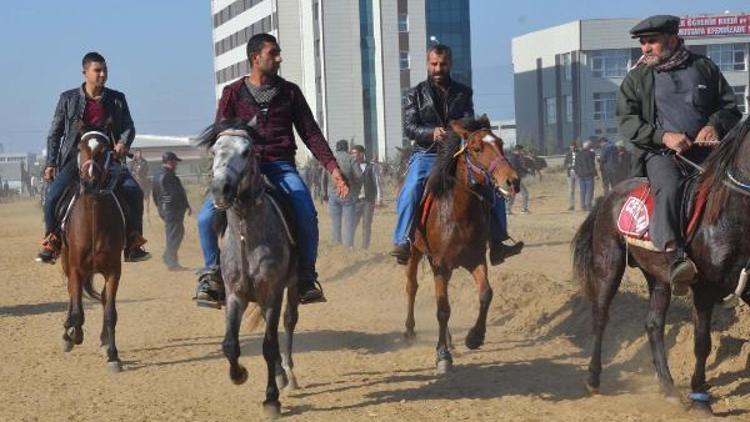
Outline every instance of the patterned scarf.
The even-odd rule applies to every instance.
[[[691,58],[691,52],[686,47],[682,38],[678,38],[678,45],[676,49],[667,60],[653,67],[654,69],[661,72],[672,70],[681,66]],[[633,67],[634,68],[642,65],[646,65],[645,55],[642,55]]]
[[[270,84],[264,84],[259,87],[254,86],[247,77],[245,83],[249,91],[262,110],[265,111],[268,109],[270,103],[280,91],[280,85],[277,78],[273,79]]]

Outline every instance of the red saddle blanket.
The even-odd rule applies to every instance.
[[[654,201],[649,182],[644,182],[631,190],[620,212],[617,221],[617,228],[622,235],[633,238],[649,241],[651,240],[649,232],[650,223],[653,215],[654,205]],[[708,190],[701,184],[699,186],[692,205],[688,207],[689,223],[685,231],[686,237],[690,237],[695,230],[707,202]]]

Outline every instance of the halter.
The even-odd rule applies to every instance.
[[[469,180],[472,185],[476,182],[475,175],[484,175],[487,182],[494,185],[492,174],[499,164],[505,161],[507,161],[497,147],[494,142],[486,142],[495,152],[497,154],[495,159],[490,164],[488,168],[486,168],[473,162],[467,149],[466,139],[461,138],[461,146],[457,152],[453,155],[454,159],[463,154],[467,165],[472,170],[469,174]],[[491,133],[491,130],[484,128],[473,131],[466,137],[469,138],[480,132],[487,132]]]
[[[112,192],[122,170],[121,166],[117,166],[113,172],[110,173],[113,153],[111,149],[106,151],[104,166],[100,165],[97,161],[91,158],[83,162],[79,167],[79,173],[88,173],[93,177],[93,170],[96,169],[101,173],[101,181],[110,180],[105,187],[98,190],[98,193],[108,193]],[[81,137],[80,142],[83,142],[93,136],[97,136],[103,138],[107,145],[111,147],[112,143],[110,137],[104,132],[93,130],[84,133]]]

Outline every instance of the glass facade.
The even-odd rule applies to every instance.
[[[452,78],[468,86],[472,86],[471,59],[471,46],[469,0],[425,0],[427,43],[431,45],[430,37],[434,36],[439,42],[448,46],[452,49],[453,57]]]
[[[376,93],[375,62],[375,50],[374,27],[372,0],[359,0],[360,24],[362,88],[362,94],[364,118],[364,145],[370,158],[377,150],[377,139],[378,135],[377,120]]]

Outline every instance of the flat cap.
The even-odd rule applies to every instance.
[[[632,38],[639,38],[643,36],[658,34],[677,34],[679,29],[680,19],[679,17],[670,15],[654,15],[643,20],[634,26],[630,31]]]
[[[163,153],[162,158],[162,162],[175,161],[180,162],[178,161],[182,161],[174,152],[170,151],[167,151]]]

